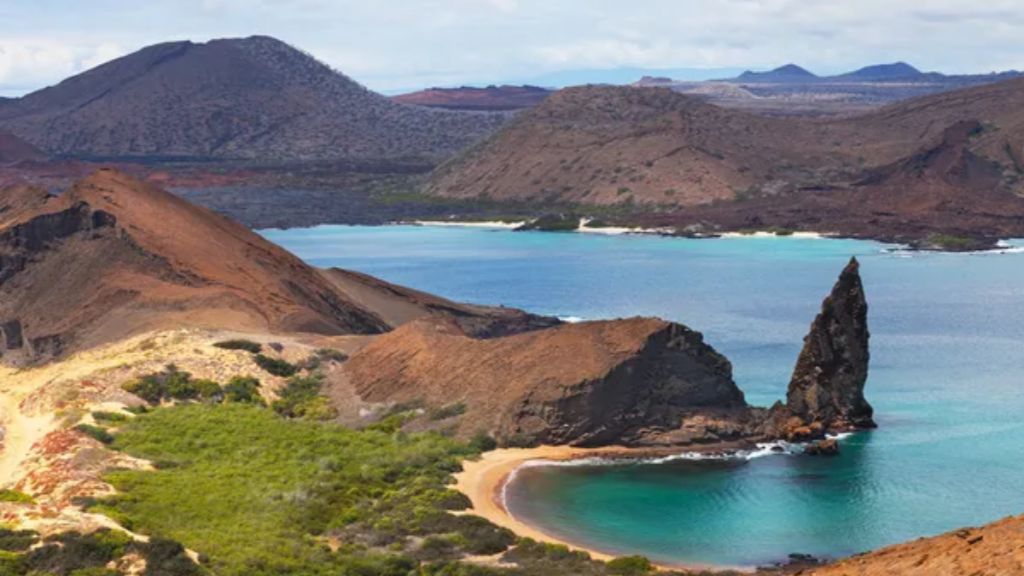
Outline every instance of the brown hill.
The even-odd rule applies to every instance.
[[[516,438],[551,444],[600,445],[615,442],[652,426],[671,427],[687,414],[720,411],[731,414],[745,411],[746,403],[732,379],[730,363],[703,342],[701,335],[679,325],[650,318],[619,321],[574,324],[493,340],[471,340],[456,325],[435,321],[411,323],[376,341],[350,359],[345,369],[362,399],[373,402],[406,402],[424,399],[433,408],[462,403],[468,410],[459,427],[466,435],[482,429],[506,439]]]
[[[177,42],[152,46],[0,106],[0,125],[51,154],[91,157],[181,157],[275,160],[423,157],[442,158],[461,150],[502,125],[506,116],[427,109],[402,105],[370,91],[299,50],[269,37],[217,40],[207,43]]]
[[[807,192],[838,215],[832,220],[865,218],[850,189],[876,170],[910,158],[943,142],[946,131],[963,122],[981,124],[961,144],[966,151],[999,168],[987,170],[999,178],[973,178],[955,184],[960,191],[1021,191],[1024,174],[1024,78],[902,102],[862,116],[838,119],[770,118],[718,107],[660,88],[588,87],[560,91],[536,108],[521,114],[500,132],[437,169],[427,189],[439,195],[461,198],[487,197],[491,199],[542,203],[639,204],[663,206],[662,210],[736,200],[763,199],[756,214],[775,207],[783,209]],[[815,223],[813,211],[792,205],[801,228]],[[754,214],[752,208],[738,203],[721,209],[716,221],[732,224],[724,215],[732,210]],[[913,186],[929,193],[930,182],[918,180]],[[903,220],[921,220],[932,215],[917,213]],[[815,193],[845,189],[847,194]],[[1013,200],[1012,195],[1002,195],[1001,201]],[[777,203],[774,198],[794,194]]]
[[[26,161],[45,161],[49,156],[44,152],[12,134],[6,132],[0,131],[0,166],[8,165]]]
[[[392,100],[405,104],[456,110],[505,111],[521,110],[539,105],[551,95],[553,91],[535,86],[489,86],[485,88],[462,87],[458,88],[434,88],[421,91],[392,97]]]
[[[185,326],[258,332],[308,332],[322,334],[379,334],[419,316],[440,311],[457,316],[483,336],[557,324],[557,320],[536,318],[514,310],[462,306],[344,271],[321,272],[241,225],[134,178],[109,170],[101,170],[58,197],[32,187],[14,187],[0,191],[0,346],[7,360],[40,360],[147,330]]]
[[[980,145],[986,127],[976,121],[963,121],[950,127],[932,144],[891,164],[867,172],[861,180],[833,190],[792,192],[725,205],[699,207],[685,212],[642,218],[650,226],[673,226],[683,229],[756,229],[771,228],[833,232],[848,236],[880,239],[931,248],[966,250],[992,247],[999,239],[1024,236],[1024,198],[1015,192],[1005,168],[971,149]]]

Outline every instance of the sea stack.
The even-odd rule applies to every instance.
[[[868,308],[860,275],[858,261],[854,257],[843,271],[829,296],[824,300],[821,311],[812,324],[788,388],[786,410],[789,416],[787,435],[792,437],[797,429],[808,429],[813,437],[825,433],[874,428],[873,409],[863,395],[868,372],[869,358],[869,333],[867,321]]]

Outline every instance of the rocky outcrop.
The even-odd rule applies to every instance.
[[[840,450],[838,440],[830,438],[812,443],[806,446],[804,453],[810,456],[839,456]]]
[[[492,340],[471,339],[456,324],[430,320],[411,324],[381,337],[350,359],[345,371],[362,399],[373,402],[421,402],[436,408],[462,403],[466,409],[458,424],[463,437],[483,430],[499,438],[521,442],[590,446],[638,442],[649,434],[688,430],[690,442],[712,442],[725,440],[715,432],[740,435],[741,429],[704,421],[700,427],[692,419],[713,414],[740,417],[748,410],[742,393],[733,381],[731,363],[704,342],[701,334],[676,324],[650,318],[573,324]]]
[[[821,312],[813,322],[789,385],[785,408],[775,410],[785,414],[784,431],[778,435],[791,437],[795,434],[817,436],[827,431],[840,431],[874,428],[873,409],[864,396],[864,389],[868,374],[869,352],[868,308],[860,275],[858,261],[854,257],[843,271],[829,297],[824,300]]]

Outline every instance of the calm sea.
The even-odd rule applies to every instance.
[[[782,398],[805,332],[843,266],[853,254],[860,259],[870,307],[872,366],[866,395],[875,407],[880,430],[845,439],[840,458],[820,459],[781,455],[745,460],[604,466],[545,466],[522,469],[506,492],[511,513],[559,537],[611,553],[643,554],[660,562],[750,566],[782,560],[791,552],[838,557],[1024,512],[1024,253],[950,255],[889,253],[882,244],[858,241],[779,238],[700,240],[513,232],[455,228],[328,226],[263,234],[317,266],[343,266],[461,301],[507,305],[566,318],[595,319],[650,315],[679,321],[703,332],[709,342],[733,361],[736,379],[752,404],[768,405]]]

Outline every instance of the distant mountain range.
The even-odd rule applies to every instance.
[[[218,40],[203,44],[176,42],[151,46],[68,79],[55,86],[0,104],[0,126],[51,154],[83,157],[181,159],[254,159],[270,161],[428,157],[442,158],[460,151],[504,124],[506,115],[443,111],[402,105],[369,90],[303,52],[271,37],[258,37]]]
[[[819,76],[796,64],[788,64],[766,72],[747,71],[734,78],[725,79],[721,81],[744,83],[793,83],[866,82],[940,82],[947,81],[970,82],[975,79],[978,83],[988,82],[1020,76],[1022,72],[1014,71],[987,74],[967,75],[948,75],[936,72],[923,72],[911,65],[903,62],[889,64],[871,65],[852,72],[830,76]]]
[[[406,104],[455,110],[506,111],[519,110],[532,107],[543,102],[554,90],[533,86],[489,86],[484,88],[467,87],[451,88],[435,88],[393,97],[394,101]]]

